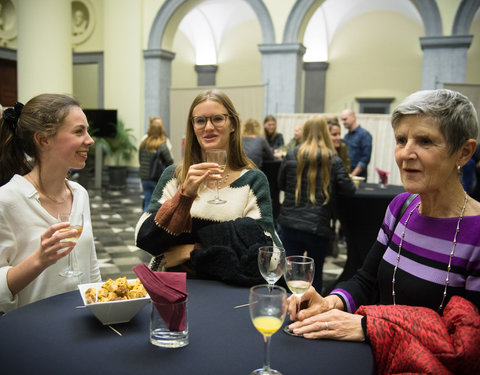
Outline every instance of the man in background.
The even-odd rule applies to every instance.
[[[350,175],[364,177],[366,182],[367,174],[367,168],[370,161],[372,146],[372,135],[358,124],[355,113],[350,109],[346,109],[342,111],[340,118],[344,126],[348,131],[348,132],[343,139],[347,145],[348,150],[351,162],[352,171]]]

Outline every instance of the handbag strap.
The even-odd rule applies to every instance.
[[[387,242],[387,247],[390,242],[392,238],[396,228],[401,218],[407,209],[413,201],[418,195],[419,194],[410,194],[404,202],[399,212],[396,217],[395,222]]]

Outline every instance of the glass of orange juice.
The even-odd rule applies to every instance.
[[[270,368],[270,344],[271,336],[282,327],[286,313],[287,307],[286,290],[280,286],[272,285],[258,285],[250,288],[249,306],[251,319],[254,326],[263,336],[265,345],[264,350],[264,360],[263,367],[255,370],[250,374],[272,374],[281,375],[280,371]]]

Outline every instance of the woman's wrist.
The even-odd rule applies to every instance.
[[[344,311],[344,307],[343,302],[339,296],[332,294],[330,295],[329,295],[324,298],[328,304],[328,310],[337,309],[343,311]]]

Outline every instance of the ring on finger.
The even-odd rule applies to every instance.
[[[324,323],[325,327],[325,331],[326,329],[328,332],[329,328],[328,322],[325,321]]]

